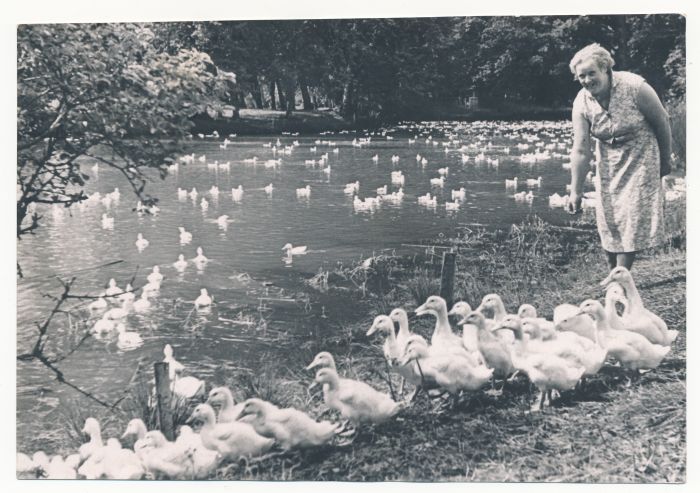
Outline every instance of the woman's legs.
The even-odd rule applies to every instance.
[[[624,266],[630,271],[635,258],[636,252],[611,252],[605,251],[606,253],[608,265],[611,270],[618,266]]]

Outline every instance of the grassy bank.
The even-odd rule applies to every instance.
[[[633,272],[645,304],[681,333],[670,354],[659,368],[629,382],[616,367],[605,367],[583,391],[569,392],[543,413],[530,413],[529,385],[523,377],[516,380],[500,396],[484,391],[467,396],[452,410],[436,410],[435,404],[422,397],[390,423],[362,431],[350,445],[289,453],[258,461],[229,464],[217,471],[215,479],[318,480],[378,481],[399,480],[637,482],[683,482],[686,476],[685,289],[685,250],[683,237],[640,257]],[[325,408],[320,394],[307,391],[314,374],[303,370],[317,352],[325,349],[335,355],[340,374],[365,381],[388,392],[387,377],[381,353],[381,341],[364,336],[374,316],[401,305],[410,312],[430,294],[437,293],[442,246],[457,251],[456,297],[477,305],[485,293],[500,292],[510,313],[525,301],[534,304],[543,316],[551,317],[553,307],[560,302],[578,302],[590,297],[601,299],[604,294],[597,283],[607,274],[594,230],[585,221],[570,228],[554,228],[534,219],[509,231],[492,233],[466,228],[455,238],[443,239],[411,256],[380,255],[362,265],[342,266],[309,280],[310,290],[320,297],[336,296],[360,306],[357,320],[340,322],[318,315],[309,322],[310,336],[281,343],[277,354],[262,355],[258,369],[221,370],[207,386],[230,385],[238,400],[256,395],[282,406],[294,406],[320,418],[338,418]],[[142,392],[136,392],[117,414],[85,409],[66,414],[65,420],[72,439],[65,441],[65,454],[81,443],[77,430],[90,412],[102,421],[106,436],[119,436],[129,418],[147,413]],[[411,316],[411,330],[430,337],[435,319]]]

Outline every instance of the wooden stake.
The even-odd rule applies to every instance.
[[[448,307],[451,307],[453,303],[455,267],[456,253],[451,250],[443,253],[443,258],[441,274],[441,281],[440,296],[446,300]]]
[[[175,439],[173,420],[171,409],[172,396],[170,388],[169,365],[167,362],[155,362],[154,366],[156,393],[157,411],[160,431],[164,434],[167,439],[171,441]]]

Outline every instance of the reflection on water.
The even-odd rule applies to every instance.
[[[535,152],[535,144],[565,152],[570,130],[563,124],[439,124],[418,128],[401,127],[392,140],[377,134],[362,148],[351,143],[361,135],[279,137],[280,147],[289,146],[290,153],[272,151],[277,137],[236,138],[223,150],[217,141],[193,141],[189,151],[197,156],[192,163],[178,165],[164,181],[154,175],[147,191],[159,199],[157,214],[140,213],[121,176],[100,165],[96,173],[92,162],[84,165],[91,177],[87,191],[105,194],[121,187],[120,197],[45,215],[44,225],[36,235],[23,238],[18,244],[18,257],[27,278],[18,282],[18,351],[25,351],[36,335],[34,326],[53,304],[40,294],[59,291],[60,286],[51,276],[76,277],[73,293],[98,295],[113,277],[122,288],[130,281],[138,291],[155,265],[165,277],[147,312],[129,314],[124,320],[126,329],[142,336],[143,345],[133,350],[121,350],[116,335],[99,340],[91,337],[60,366],[70,381],[104,396],[118,395],[130,379],[140,357],[148,361],[162,360],[162,347],[169,342],[191,374],[204,378],[220,364],[254,367],[271,336],[306,330],[307,300],[297,292],[302,280],[337,262],[357,260],[387,250],[413,252],[414,245],[441,234],[453,234],[458,226],[482,224],[492,227],[508,226],[534,212],[549,221],[562,223],[569,218],[562,210],[548,209],[548,195],[564,192],[569,175],[558,158],[523,164],[520,155]],[[73,392],[52,382],[45,370],[22,364],[18,368],[18,427],[43,426],[40,417],[63,396],[76,397]],[[519,204],[503,183],[516,176],[522,181],[543,176],[541,187],[533,187],[533,202]],[[346,192],[347,185],[359,181],[358,200],[373,199],[381,186],[388,194],[402,192],[402,197],[358,209],[354,195]],[[63,315],[55,320],[56,340],[74,341],[84,327]],[[194,301],[205,287],[215,300],[210,311],[194,311]],[[446,210],[445,203],[463,186],[464,199],[455,210]],[[305,256],[282,252],[285,243],[308,247]],[[36,389],[53,389],[55,398],[36,400]],[[436,203],[431,206],[418,205],[418,197],[429,193]],[[71,306],[84,308],[91,300],[74,300]],[[258,320],[263,317],[266,337],[260,338]],[[198,246],[209,261],[196,262]],[[444,176],[444,185],[430,185],[437,176]],[[105,228],[103,213],[113,220]],[[137,248],[138,237],[149,243]]]

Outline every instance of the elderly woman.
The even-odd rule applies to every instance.
[[[639,76],[629,72],[613,71],[614,61],[609,52],[595,43],[580,50],[569,63],[571,71],[582,86],[573,104],[572,114],[574,141],[571,157],[572,180],[569,201],[569,212],[574,213],[580,210],[583,183],[591,160],[591,137],[595,140],[597,201],[596,214],[598,231],[611,269],[617,266],[631,268],[636,252],[660,244],[664,238],[662,177],[671,172],[671,133],[668,115],[654,90]]]

